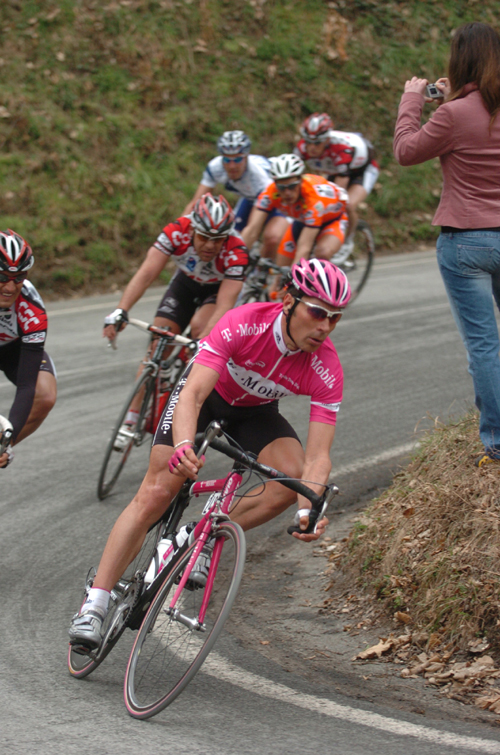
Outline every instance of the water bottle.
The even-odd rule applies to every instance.
[[[174,554],[186,541],[192,533],[196,524],[195,522],[190,522],[180,528],[179,532],[175,535],[171,534],[160,540],[158,544],[157,549],[144,578],[144,583],[147,585],[151,584],[155,578],[165,567],[171,561]]]

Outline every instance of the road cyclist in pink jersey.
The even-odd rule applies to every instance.
[[[343,370],[330,337],[350,299],[350,287],[344,272],[327,260],[312,259],[292,265],[289,286],[282,302],[248,304],[227,312],[201,343],[201,348],[172,395],[156,432],[147,473],[137,494],[117,520],[109,536],[94,581],[80,610],[73,618],[69,632],[70,644],[91,649],[99,648],[102,640],[101,630],[106,614],[111,590],[140,549],[149,527],[165,512],[186,478],[195,480],[204,461],[197,458],[193,447],[196,433],[205,429],[212,419],[225,420],[227,432],[234,442],[257,456],[259,462],[281,470],[290,477],[301,479],[320,495],[331,471],[330,450],[334,438],[336,418],[343,394]],[[297,500],[297,495],[279,484],[267,484],[262,492],[242,497],[231,516],[245,531],[275,518]],[[300,395],[311,396],[309,430],[305,451],[291,425],[279,411],[278,399]],[[298,510],[294,519],[302,531],[308,528],[311,503],[298,495]],[[306,543],[323,535],[328,520],[323,518],[312,533],[299,532],[293,535]],[[211,554],[207,543],[207,552],[202,552],[194,569],[206,579]]]

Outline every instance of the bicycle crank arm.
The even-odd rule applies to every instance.
[[[165,609],[165,613],[169,616],[174,620],[184,625],[190,629],[205,632],[207,627],[203,624],[201,624],[197,618],[190,618],[184,615],[177,609],[169,607]]]

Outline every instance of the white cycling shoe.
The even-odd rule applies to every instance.
[[[116,437],[112,448],[116,451],[122,452],[126,449],[134,435],[133,430],[133,425],[124,422],[121,426]]]
[[[75,651],[85,653],[86,650],[94,650],[100,647],[102,640],[102,626],[104,621],[104,617],[102,613],[94,609],[90,609],[81,614],[74,614],[68,633],[70,640],[69,640]]]

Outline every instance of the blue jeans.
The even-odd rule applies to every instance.
[[[476,230],[457,233],[441,233],[437,242],[437,257],[440,270],[447,292],[454,318],[467,351],[469,363],[469,371],[473,379],[476,405],[480,413],[480,436],[487,453],[493,457],[500,458],[500,344],[494,304],[500,309],[500,231]]]

